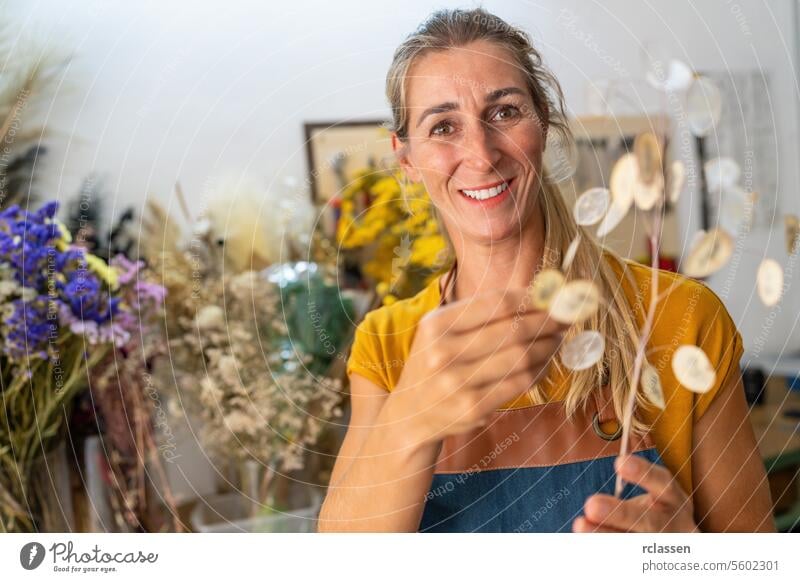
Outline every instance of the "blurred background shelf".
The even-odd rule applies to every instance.
[[[800,526],[800,488],[799,484],[800,463],[800,391],[787,389],[785,377],[776,373],[768,378],[762,401],[752,406],[750,412],[750,418],[767,473],[772,497],[776,528],[781,532],[797,531]]]
[[[743,368],[759,368],[763,370],[765,374],[769,376],[790,377],[796,377],[800,376],[800,354],[768,355],[761,354],[757,356],[746,353],[742,358],[741,363]]]

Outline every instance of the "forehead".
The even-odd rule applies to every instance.
[[[417,59],[409,70],[406,82],[406,104],[411,110],[411,116],[415,112],[419,114],[424,107],[450,101],[458,102],[466,96],[481,98],[482,95],[499,88],[513,86],[525,89],[526,85],[524,71],[519,67],[508,49],[490,42],[480,41],[460,47],[430,52]]]

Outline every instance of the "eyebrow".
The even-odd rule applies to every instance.
[[[498,89],[488,93],[485,99],[485,103],[492,103],[505,96],[514,94],[521,95],[525,95],[524,91],[517,87],[512,86]],[[446,102],[426,109],[422,114],[415,127],[419,127],[423,120],[429,115],[457,110],[459,106],[454,102]]]

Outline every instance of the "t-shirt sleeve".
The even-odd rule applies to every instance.
[[[740,362],[744,351],[742,337],[721,299],[703,284],[698,299],[698,310],[701,314],[701,322],[698,328],[697,345],[705,352],[716,372],[716,380],[711,389],[704,394],[694,394],[694,421],[700,419],[725,386],[741,375]]]
[[[385,374],[385,366],[381,365],[382,361],[379,339],[372,324],[371,314],[367,314],[363,321],[356,327],[349,357],[347,361],[346,370],[348,377],[353,373],[357,373],[381,387],[386,388],[388,384]]]

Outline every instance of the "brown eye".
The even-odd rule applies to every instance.
[[[442,130],[449,128],[452,130],[452,125],[446,121],[442,121],[434,126],[431,131],[430,135],[443,136],[450,135],[451,131],[446,132]]]
[[[498,109],[495,115],[495,119],[502,121],[513,119],[519,116],[519,109],[515,106],[511,105],[507,105]]]

